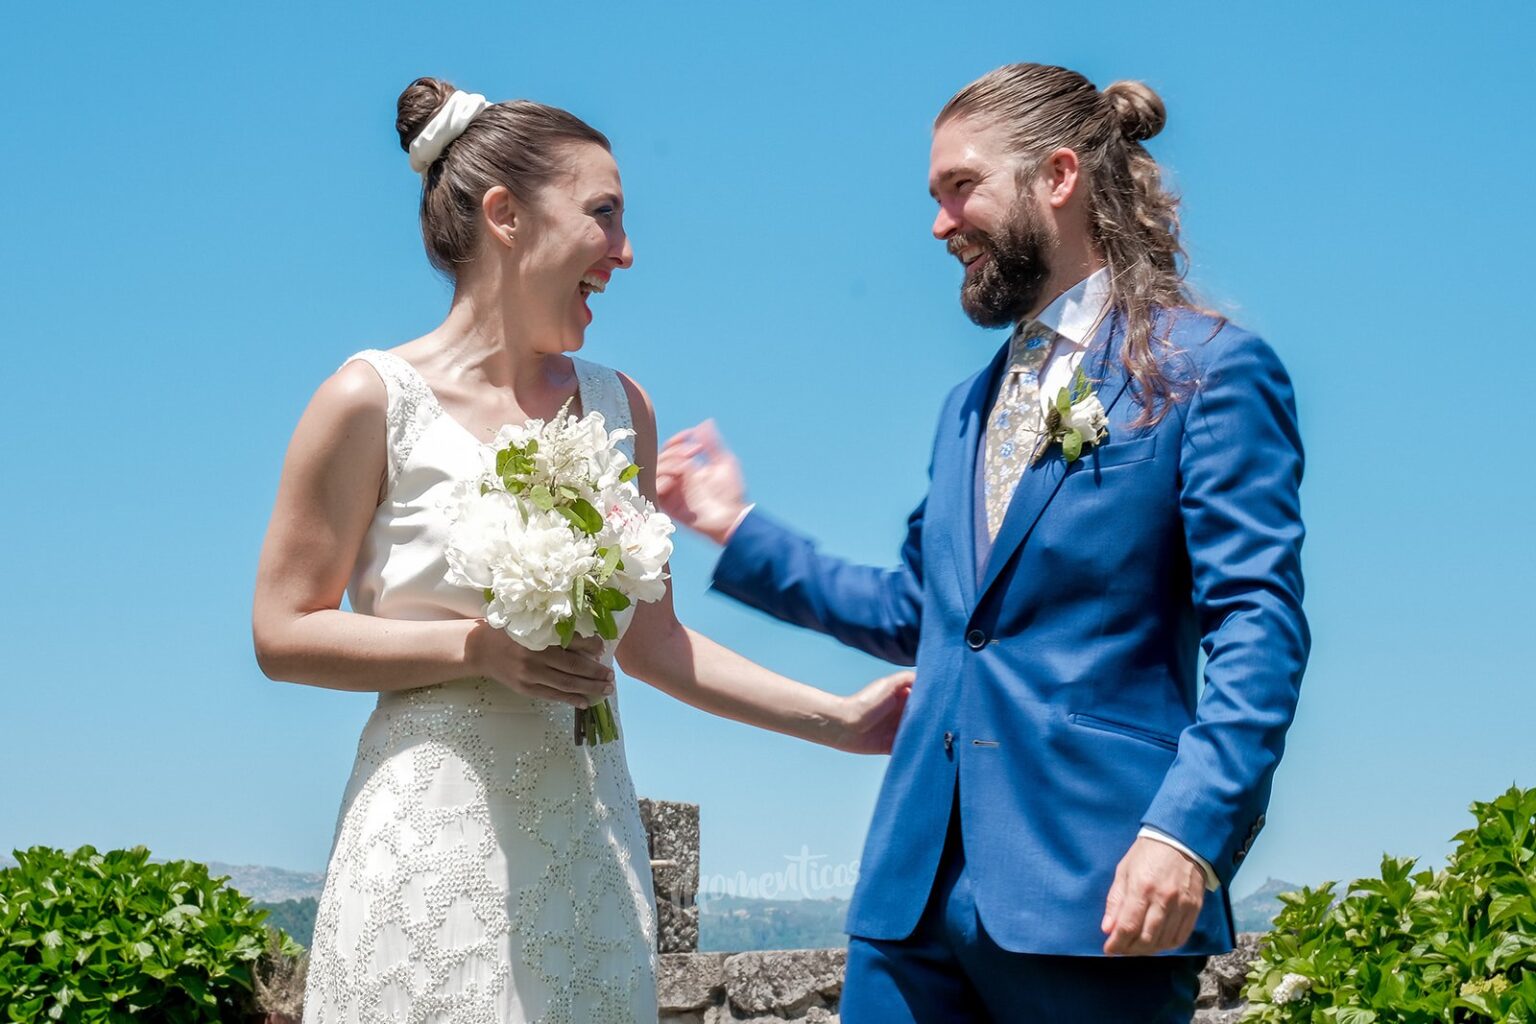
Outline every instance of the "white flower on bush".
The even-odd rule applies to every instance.
[[[1276,1004],[1286,1004],[1300,1002],[1310,990],[1312,983],[1308,977],[1297,973],[1286,973],[1275,987],[1273,992],[1272,1001]]]

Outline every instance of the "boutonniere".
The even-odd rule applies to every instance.
[[[1082,456],[1085,448],[1100,444],[1109,436],[1106,411],[1083,370],[1079,368],[1070,387],[1061,388],[1055,401],[1047,410],[1043,440],[1037,450],[1035,461],[1038,462],[1052,445],[1060,443],[1065,463],[1069,465]]]

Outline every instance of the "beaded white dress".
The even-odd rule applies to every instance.
[[[593,747],[574,745],[572,707],[523,696],[486,679],[469,679],[381,695],[361,735],[354,768],[343,799],[310,953],[303,1024],[631,1024],[657,1021],[654,899],[645,837],[621,739]],[[357,613],[409,621],[479,616],[479,594],[446,582],[446,519],[439,506],[455,482],[478,473],[477,440],[447,413],[408,361],[371,349],[351,357],[371,364],[387,386],[389,451],[387,490],[363,543],[347,592]],[[602,411],[610,429],[631,426],[628,400],[615,371],[575,359],[583,412]]]

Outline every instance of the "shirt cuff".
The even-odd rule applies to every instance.
[[[1163,843],[1174,848],[1194,860],[1201,869],[1205,877],[1207,890],[1214,892],[1222,887],[1213,867],[1205,859],[1175,838],[1148,826],[1142,826],[1138,833],[1138,838],[1149,838]]]
[[[738,515],[724,535],[724,543],[728,544],[741,524],[746,518],[756,507],[756,502],[747,504]]]

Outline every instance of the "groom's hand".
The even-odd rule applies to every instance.
[[[724,443],[711,420],[674,435],[659,453],[656,479],[658,506],[676,522],[700,533],[723,546],[747,509],[743,476],[738,460]]]
[[[1109,936],[1102,949],[1108,955],[1150,955],[1183,945],[1192,933],[1205,896],[1205,876],[1201,868],[1186,855],[1166,843],[1144,837],[1138,838],[1118,866],[1100,929]]]

